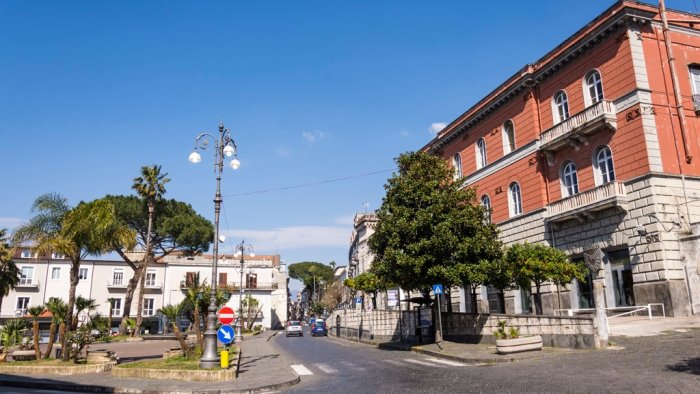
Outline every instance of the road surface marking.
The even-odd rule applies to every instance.
[[[338,373],[338,370],[335,369],[326,364],[318,363],[312,365],[316,366],[315,367],[326,373],[332,374],[333,373]]]
[[[443,367],[443,365],[438,365],[431,363],[414,359],[404,359],[404,361],[408,362],[425,366],[438,367]]]
[[[313,372],[312,372],[303,365],[299,364],[301,365],[290,365],[293,370],[300,376],[307,375],[313,375]]]
[[[434,358],[427,358],[426,361],[434,362],[448,365],[453,366],[464,366],[467,365],[459,362],[442,359]]]
[[[364,371],[366,370],[364,367],[356,366],[352,363],[345,361],[343,361],[339,363],[347,367],[348,367],[353,370],[358,371]]]
[[[392,364],[398,366],[404,366],[404,364],[399,361],[388,359],[382,361],[389,363],[390,364]]]

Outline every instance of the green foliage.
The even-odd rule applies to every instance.
[[[11,252],[12,250],[8,242],[8,239],[6,233],[6,229],[0,227],[0,306],[2,303],[2,299],[9,294],[10,290],[14,289],[20,279],[20,270],[16,264],[11,258],[12,257]]]
[[[90,335],[90,331],[84,326],[77,330],[66,333],[66,348],[68,352],[68,358],[74,362],[74,363],[78,363],[81,355],[86,346],[93,342],[94,338]]]
[[[151,166],[143,166],[141,169],[141,176],[134,178],[132,187],[137,193],[140,196],[150,204],[161,198],[164,193],[165,195],[165,185],[171,180],[167,177],[166,179],[167,173],[161,174],[161,166],[157,165]]]
[[[320,281],[329,282],[333,279],[334,273],[333,269],[329,266],[318,262],[301,262],[292,264],[288,267],[289,277],[295,279],[300,280],[310,292],[313,290],[314,280],[317,287],[319,286]]]
[[[498,328],[496,332],[494,332],[494,336],[498,339],[514,339],[520,337],[519,331],[519,327],[513,326],[507,327],[507,320],[498,320]]]
[[[410,152],[399,156],[396,160],[399,172],[393,175],[385,186],[386,192],[382,205],[377,212],[379,220],[374,234],[370,237],[369,246],[375,257],[371,271],[388,283],[394,283],[407,290],[420,290],[426,294],[433,283],[441,283],[448,288],[454,285],[460,285],[466,280],[473,280],[470,266],[484,260],[499,259],[501,246],[497,239],[496,226],[484,221],[484,209],[477,203],[475,190],[466,187],[464,179],[453,180],[453,171],[443,159],[421,152]]]
[[[388,286],[382,279],[372,272],[363,272],[354,278],[347,280],[350,288],[357,290],[363,291],[369,293],[373,293],[380,290],[385,290]]]
[[[28,320],[19,318],[17,319],[10,319],[6,321],[4,326],[0,330],[0,343],[7,348],[21,344],[24,332],[28,330]]]

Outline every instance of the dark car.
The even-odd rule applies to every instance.
[[[325,321],[318,319],[316,319],[311,328],[311,335],[314,336],[327,336],[328,334],[327,325],[326,327]]]

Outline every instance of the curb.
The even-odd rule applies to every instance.
[[[58,382],[54,381],[50,382],[27,381],[17,380],[8,380],[0,379],[0,386],[9,387],[25,388],[48,389],[62,391],[82,392],[91,393],[122,393],[145,394],[167,394],[171,393],[188,394],[194,394],[255,393],[284,389],[294,386],[300,382],[300,376],[284,382],[250,388],[236,389],[231,390],[223,389],[202,390],[190,391],[168,391],[146,390],[135,388],[117,387],[93,385],[88,385],[73,383]]]

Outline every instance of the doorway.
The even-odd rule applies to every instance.
[[[620,250],[618,251],[608,252],[608,258],[610,265],[610,281],[614,296],[615,306],[631,306],[635,305],[633,286],[632,266],[630,260],[628,250]]]

